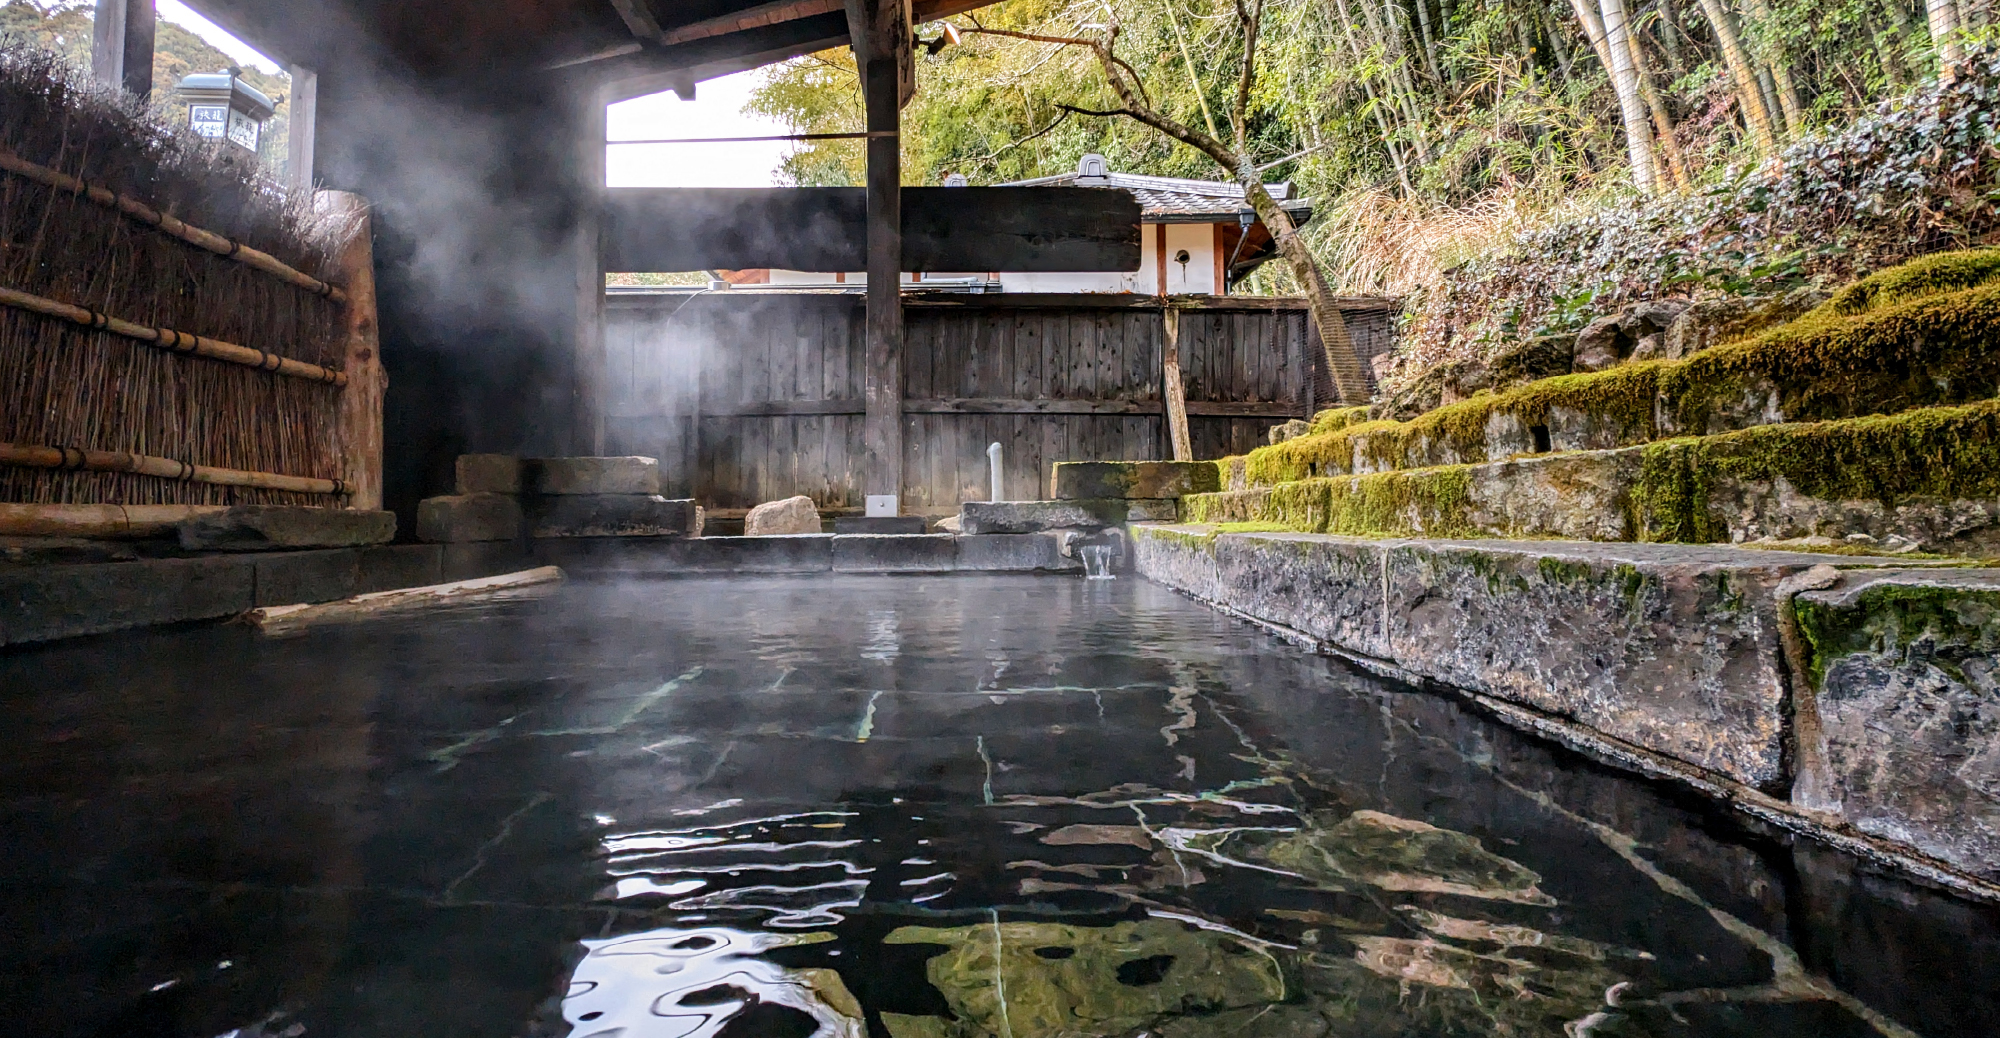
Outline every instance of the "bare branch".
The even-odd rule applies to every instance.
[[[1105,114],[1123,114],[1121,113],[1102,113],[1078,109],[1065,104],[1057,104],[1063,112],[1045,126],[1031,134],[1009,143],[977,160],[983,163],[989,163],[1008,152],[1047,134],[1063,123],[1072,114],[1100,115]]]

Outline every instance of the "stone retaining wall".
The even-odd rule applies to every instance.
[[[1889,567],[1892,559],[1680,545],[1365,539],[1291,533],[1218,533],[1214,527],[1142,525],[1132,528],[1138,573],[1251,619],[1295,633],[1331,650],[1408,678],[1435,681],[1499,705],[1502,719],[1543,730],[1552,724],[1618,752],[1662,759],[1655,770],[1839,840],[1858,834],[1893,858],[1944,864],[1946,882],[2000,883],[2000,624],[2000,571]],[[1840,583],[1796,600],[1808,675],[1795,677],[1781,636],[1780,581],[1812,569]],[[1806,789],[1833,790],[1833,804],[1814,803]],[[1801,757],[1813,774],[1799,782]]]

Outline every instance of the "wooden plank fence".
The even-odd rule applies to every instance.
[[[858,512],[862,504],[862,296],[844,292],[731,291],[612,294],[606,308],[605,452],[659,457],[668,493],[694,497],[723,513],[803,492],[831,513]],[[1158,298],[1114,295],[942,294],[905,299],[903,509],[937,516],[990,494],[985,448],[994,441],[1004,447],[1003,491],[1010,500],[1044,498],[1054,461],[1170,457],[1162,378],[1163,315]],[[1218,458],[1263,444],[1269,427],[1325,404],[1324,389],[1312,389],[1316,341],[1302,300],[1252,297],[1175,298],[1190,435],[1196,458]],[[1365,360],[1391,345],[1394,302],[1355,298],[1342,306]]]

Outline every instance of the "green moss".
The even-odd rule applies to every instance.
[[[1799,631],[1809,647],[1808,673],[1815,688],[1822,684],[1827,668],[1840,657],[1861,652],[1902,657],[1920,645],[1926,660],[1965,681],[1954,660],[1970,655],[1990,655],[2000,650],[2000,590],[1884,583],[1867,588],[1852,603],[1839,606],[1817,603],[1803,597],[1793,600]]]
[[[1933,254],[1871,275],[1843,288],[1817,310],[1847,316],[1866,313],[1881,307],[1929,295],[1978,287],[2000,278],[2000,249],[1978,249]]]
[[[1354,406],[1319,411],[1312,417],[1309,427],[1309,434],[1323,434],[1335,432],[1367,421],[1370,408],[1366,406]]]
[[[2000,355],[1988,345],[2000,332],[2000,285],[1923,296],[1849,316],[1824,306],[1800,319],[1746,340],[1701,352],[1661,373],[1661,401],[1680,429],[1697,433],[1755,416],[1734,416],[1747,406],[1762,413],[1767,395],[1775,393],[1779,409],[1790,421],[1816,420],[1895,412],[1915,407],[1963,403],[1992,397],[2000,385]]]
[[[1296,532],[1284,524],[1271,521],[1240,521],[1219,524],[1216,528],[1216,533],[1251,533]]]
[[[1142,532],[1135,532],[1134,536],[1139,538],[1171,541],[1185,547],[1200,550],[1206,550],[1212,545],[1217,535],[1222,531],[1222,527],[1202,524],[1194,524],[1204,528],[1191,530],[1184,527],[1175,529],[1153,526],[1144,527]]]
[[[1924,408],[1896,414],[1833,421],[1762,426],[1715,436],[1663,441],[1646,446],[1639,484],[1634,491],[1646,540],[1709,543],[1726,537],[1726,525],[1711,512],[1710,498],[1718,477],[1767,484],[1782,479],[1801,494],[1827,500],[1872,500],[1890,508],[1912,499],[1958,500],[2000,497],[2000,400],[1965,406]]]

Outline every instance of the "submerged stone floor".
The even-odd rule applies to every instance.
[[[265,639],[242,627],[196,626],[104,636],[0,653],[0,921],[0,1022],[15,1035],[325,1035],[918,1038],[1251,1035],[1930,1036],[1991,1034],[2000,1018],[2000,909],[1937,892],[1474,716],[1453,701],[1368,677],[1142,581],[964,575],[779,577],[571,583],[554,596]]]

